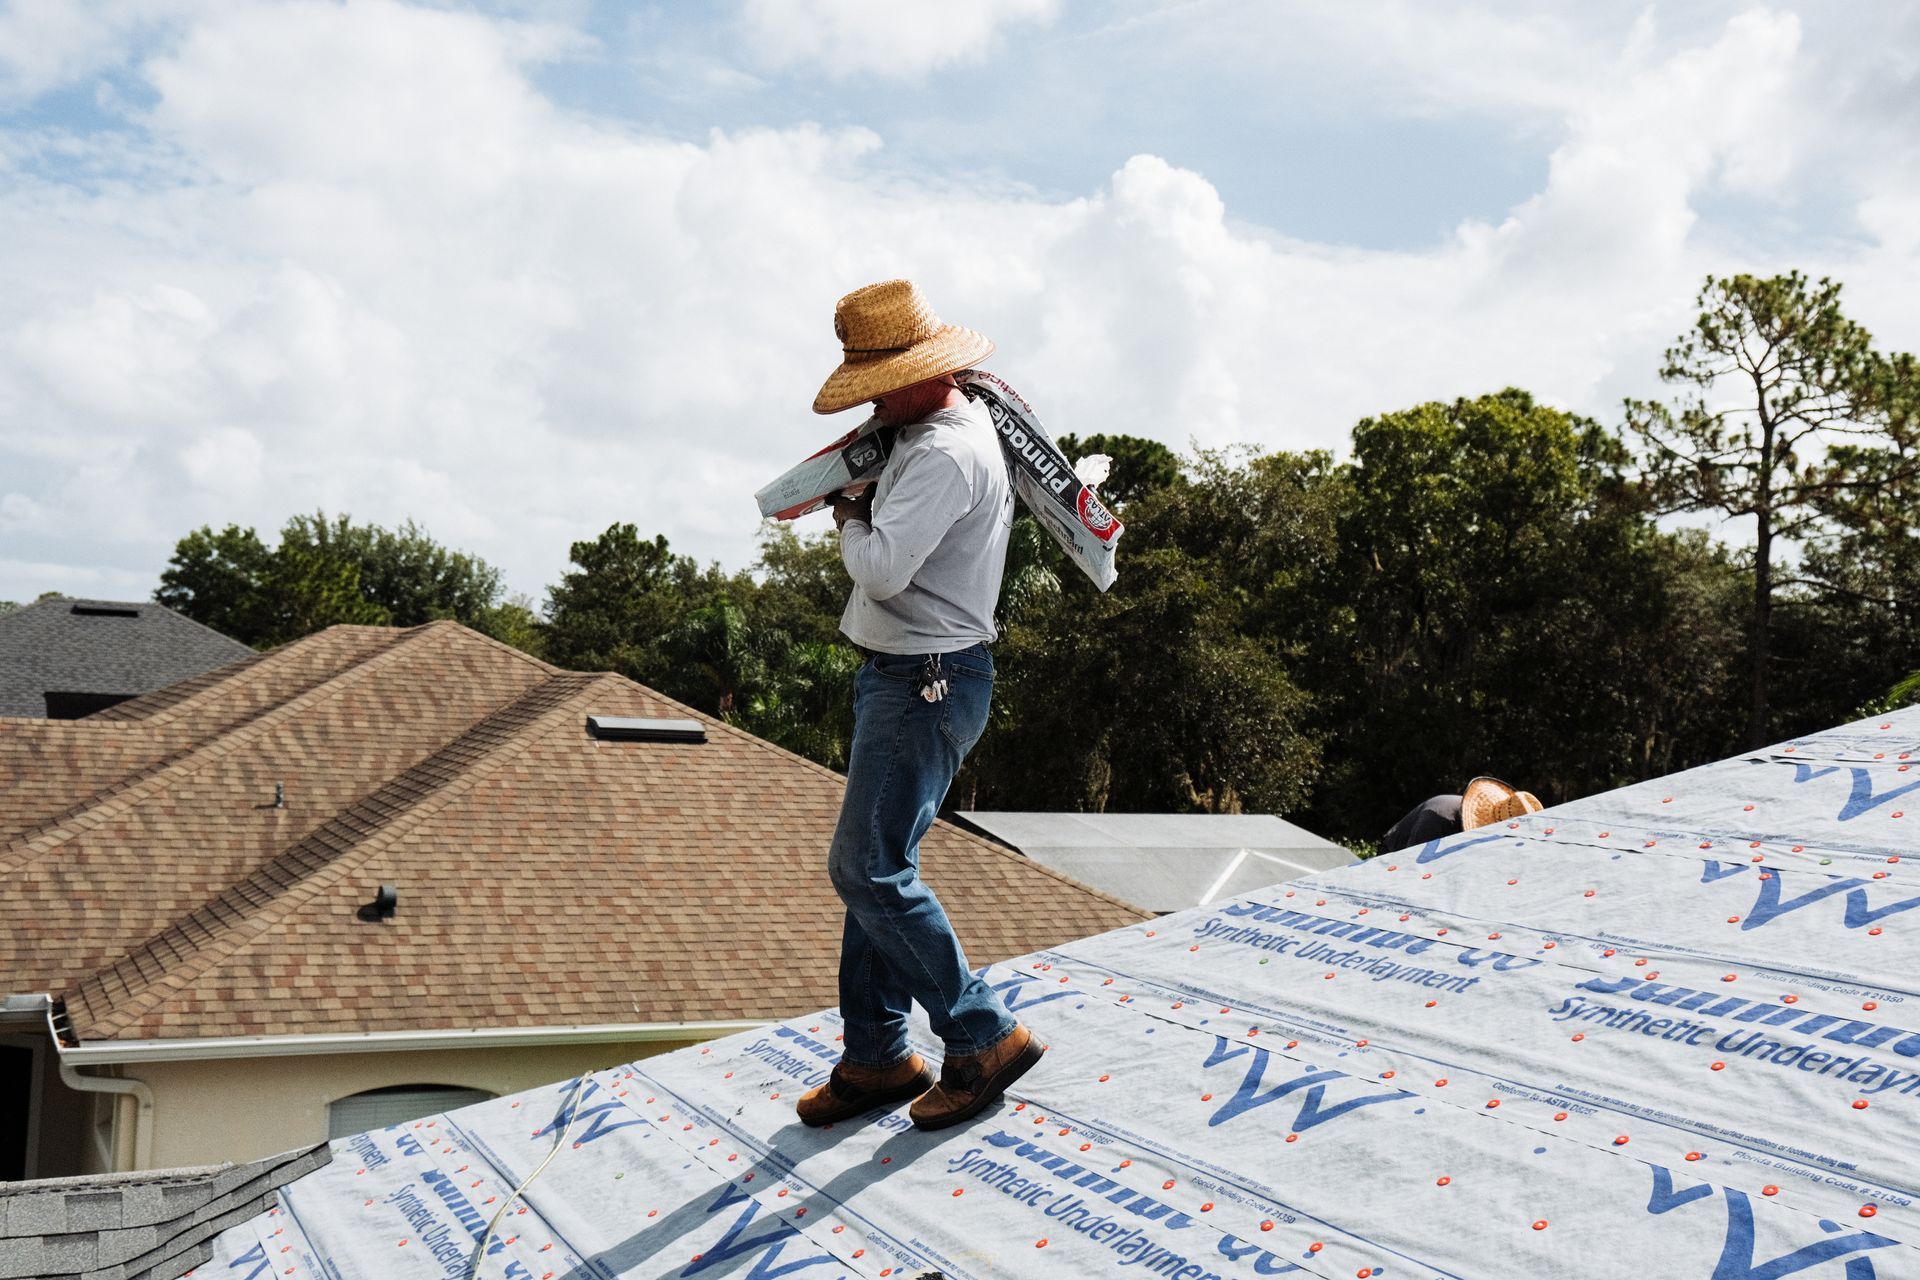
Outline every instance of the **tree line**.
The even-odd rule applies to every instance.
[[[1356,424],[1346,460],[1322,451],[1203,450],[1184,456],[1136,436],[1061,437],[1068,456],[1103,451],[1116,459],[1105,494],[1127,524],[1119,583],[1097,593],[1026,513],[1016,519],[1001,600],[994,723],[948,797],[953,808],[1277,812],[1356,845],[1375,840],[1412,803],[1488,772],[1561,802],[1920,697],[1920,374],[1911,355],[1883,353],[1841,310],[1839,284],[1793,274],[1707,280],[1695,322],[1664,357],[1670,401],[1630,401],[1618,430],[1554,408],[1517,389],[1387,412]],[[505,596],[498,571],[407,524],[396,532],[321,514],[290,519],[271,548],[251,528],[198,529],[179,541],[155,599],[240,640],[266,648],[339,622],[409,625],[448,616],[569,669],[614,670],[835,769],[845,766],[857,656],[836,629],[850,587],[832,532],[767,526],[753,567],[703,565],[627,522],[571,546],[570,567],[541,602]],[[1726,516],[1727,540],[1669,519],[1696,511]]]

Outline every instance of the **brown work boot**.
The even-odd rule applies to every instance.
[[[1040,1060],[1044,1050],[1023,1025],[1016,1025],[1015,1030],[987,1050],[975,1055],[949,1056],[944,1060],[939,1083],[914,1102],[909,1111],[913,1124],[923,1130],[935,1130],[968,1120],[1000,1097],[1010,1085]]]
[[[834,1068],[827,1083],[812,1089],[801,1097],[796,1105],[798,1116],[807,1125],[820,1126],[859,1115],[875,1107],[917,1097],[933,1085],[933,1074],[921,1057],[915,1054],[889,1068],[877,1069],[842,1063]]]

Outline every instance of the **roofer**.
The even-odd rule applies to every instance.
[[[1481,776],[1471,780],[1464,793],[1436,795],[1416,806],[1395,823],[1382,840],[1382,853],[1425,844],[1436,839],[1541,810],[1544,806],[1532,793],[1517,789],[1496,778]]]
[[[1039,1059],[1044,1050],[969,965],[943,908],[918,873],[918,851],[954,776],[986,725],[995,670],[989,648],[1013,511],[1009,478],[994,427],[984,409],[964,396],[951,375],[984,359],[995,346],[978,332],[942,324],[914,284],[898,279],[858,289],[838,301],[834,323],[844,356],[813,402],[816,413],[834,413],[870,401],[880,422],[897,430],[886,466],[872,485],[833,503],[844,563],[855,584],[840,628],[867,657],[854,682],[855,725],[843,804],[829,856],[829,876],[846,908],[839,979],[845,1047],[829,1081],[798,1101],[799,1118],[817,1126],[912,1097],[911,1120],[924,1130],[945,1127],[978,1114]],[[909,1001],[920,1003],[945,1047],[939,1082],[906,1038]]]

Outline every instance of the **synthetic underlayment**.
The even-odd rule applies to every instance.
[[[286,1189],[283,1209],[228,1232],[202,1276],[460,1277],[468,1274],[486,1221],[574,1120],[566,1145],[509,1216],[478,1274],[490,1277],[947,1277],[1655,1277],[1682,1280],[1876,1280],[1920,1276],[1920,1007],[1920,873],[1920,709],[1912,709],[1027,957],[986,973],[1051,1050],[999,1108],[944,1134],[917,1134],[899,1111],[817,1132],[798,1125],[791,1106],[836,1060],[837,1018],[828,1011],[589,1077],[571,1114],[572,1080],[337,1143],[334,1163]]]

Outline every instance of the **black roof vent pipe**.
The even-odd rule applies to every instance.
[[[392,918],[396,914],[397,904],[397,886],[381,885],[374,900],[361,906],[356,913],[359,920],[367,922],[382,922]]]

